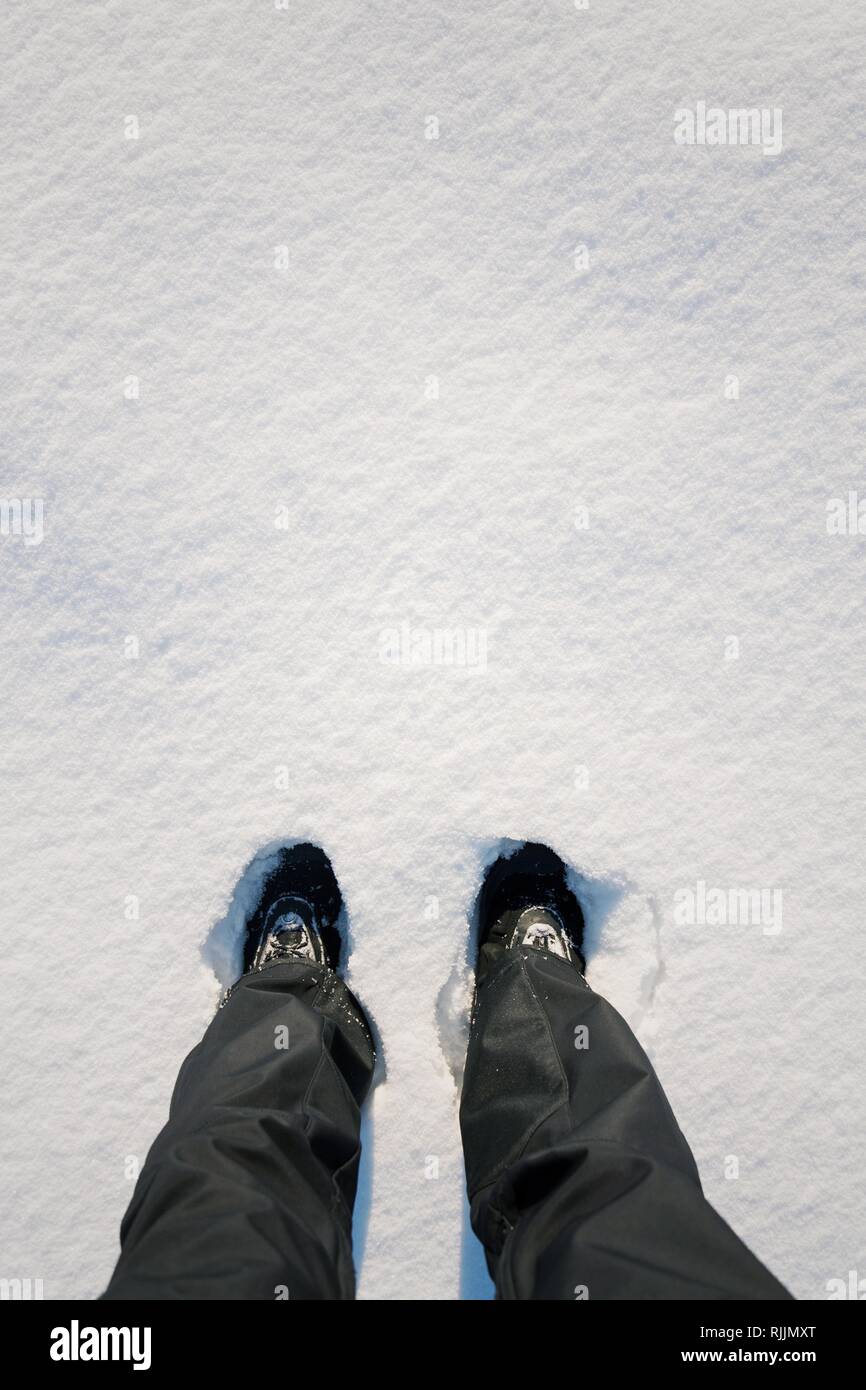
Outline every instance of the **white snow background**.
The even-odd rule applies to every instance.
[[[466,1228],[455,1080],[465,1043],[467,925],[481,870],[503,837],[545,839],[572,864],[592,919],[589,979],[627,1015],[654,1059],[715,1205],[797,1296],[826,1298],[828,1280],[866,1272],[864,1240],[864,536],[827,534],[827,500],[865,487],[864,6],[830,3],[589,0],[327,3],[7,0],[2,12],[2,498],[44,499],[44,540],[0,536],[2,582],[2,1277],[43,1278],[46,1298],[98,1295],[111,1271],[133,1171],[163,1122],[177,1068],[210,1019],[261,854],[287,840],[312,837],[330,853],[348,905],[352,979],[384,1042],[384,1075],[369,1106],[357,1227],[362,1298],[489,1297],[476,1242]],[[782,108],[784,150],[676,145],[673,112],[701,101],[724,108]],[[674,894],[702,880],[714,887],[782,890],[784,927],[676,925]],[[400,625],[485,631],[486,669],[384,664],[380,633]]]

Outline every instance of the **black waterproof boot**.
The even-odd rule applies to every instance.
[[[743,1300],[788,1298],[787,1291],[757,1260],[706,1201],[694,1159],[649,1060],[623,1017],[582,978],[583,917],[559,857],[543,845],[525,844],[490,866],[476,904],[479,941],[478,975],[462,1089],[460,1112],[472,1228],[483,1244],[500,1300]]]
[[[249,922],[244,947],[243,973],[258,970],[276,961],[298,961],[326,965],[336,971],[340,963],[342,940],[338,925],[342,904],[342,896],[330,860],[320,847],[306,842],[281,850],[278,862],[264,883],[260,903]]]
[[[558,956],[570,962],[582,975],[586,969],[582,951],[584,920],[580,905],[567,882],[566,866],[556,853],[543,844],[526,842],[510,855],[499,857],[486,873],[476,905],[479,947],[477,977],[479,983],[506,951],[529,948]]]
[[[371,1083],[376,1058],[370,1027],[361,1006],[339,974],[343,900],[331,865],[322,849],[306,843],[281,850],[267,879],[244,941],[243,972],[179,1072],[167,1123],[149,1151],[121,1229],[121,1255],[104,1298],[111,1300],[331,1300],[353,1298],[352,1218],[360,1153],[360,1109]]]

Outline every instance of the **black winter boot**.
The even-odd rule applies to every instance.
[[[264,884],[259,905],[249,922],[244,948],[243,973],[259,969],[275,960],[304,961],[314,964],[326,964],[336,971],[340,963],[343,941],[337,924],[342,908],[342,896],[330,860],[320,847],[306,842],[282,850],[277,863]]]
[[[476,906],[479,934],[477,977],[479,983],[505,952],[518,948],[530,948],[558,956],[573,964],[582,975],[586,969],[582,951],[584,920],[580,905],[567,882],[566,866],[554,851],[539,843],[525,842],[512,854],[500,857],[488,870],[481,888]]]

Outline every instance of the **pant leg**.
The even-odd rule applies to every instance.
[[[375,1050],[359,1003],[333,972],[307,963],[281,962],[243,977],[180,1069],[167,1123],[149,1152],[121,1227],[121,1254],[104,1299],[351,1299],[355,1288],[351,1243],[351,1222],[360,1153],[360,1106],[371,1082]]]
[[[490,1271],[502,1299],[783,1299],[791,1296],[753,1255],[703,1197],[695,1161],[648,1059],[623,1018],[562,959],[529,949],[505,953],[478,989],[460,1107],[472,1226],[485,1247]]]

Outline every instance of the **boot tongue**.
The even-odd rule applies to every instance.
[[[524,929],[521,945],[525,947],[540,949],[567,959],[567,951],[560,935],[554,928],[543,924],[534,924]]]
[[[305,924],[300,915],[294,912],[289,912],[279,916],[271,929],[273,935],[280,945],[289,948],[304,944],[309,938]]]
[[[313,910],[304,900],[287,895],[273,904],[266,919],[258,948],[253,963],[257,969],[268,963],[281,960],[320,964],[323,958],[323,952],[316,926]]]
[[[554,912],[542,907],[530,907],[521,913],[514,928],[511,945],[545,951],[568,961],[573,959],[570,943],[563,924]]]
[[[278,954],[316,961],[316,950],[309,931],[304,921],[297,913],[289,912],[280,916],[270,929],[277,955]]]

